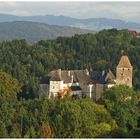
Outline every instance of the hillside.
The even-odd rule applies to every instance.
[[[116,73],[116,67],[120,59],[121,54],[121,50],[123,50],[128,54],[129,58],[134,70],[133,79],[133,86],[135,90],[140,90],[140,84],[139,80],[140,74],[140,70],[139,72],[140,66],[139,62],[140,60],[140,38],[132,38],[128,30],[121,30],[112,29],[108,30],[104,30],[94,34],[92,33],[85,34],[79,35],[75,35],[71,37],[59,37],[53,40],[43,40],[31,45],[24,40],[16,40],[5,42],[0,43],[0,70],[8,73],[20,81],[21,84],[25,86],[21,91],[28,94],[23,94],[24,97],[27,98],[35,97],[38,89],[38,84],[41,79],[39,78],[43,78],[52,70],[59,69],[66,70],[88,69],[99,70],[99,71],[111,69],[114,74]]]
[[[53,40],[42,40],[34,44],[29,44],[24,40],[15,40],[3,42],[0,43],[0,120],[0,137],[3,138],[140,138],[140,114],[138,101],[140,98],[140,45],[140,37],[133,38],[127,30],[109,29],[111,30],[104,30],[94,34],[92,33],[77,35],[77,34],[71,37],[59,37]],[[50,71],[59,69],[66,70],[83,70],[87,69],[101,72],[111,70],[115,75],[116,71],[116,67],[120,59],[122,50],[127,54],[133,67],[133,89],[125,86],[115,86],[112,88],[106,90],[102,95],[103,98],[98,102],[88,98],[88,97],[80,99],[72,98],[69,90],[66,94],[71,96],[63,96],[65,97],[59,101],[59,91],[58,94],[58,98],[55,100],[48,99],[48,92],[44,92],[47,94],[42,98],[38,98],[40,91],[39,92],[40,82],[44,79],[47,83],[48,81],[46,77]],[[99,84],[95,82],[93,88],[99,87]],[[88,80],[87,84],[91,84]]]
[[[115,28],[120,29],[124,29],[124,28],[136,30],[139,32],[140,30],[140,24],[138,23],[131,22],[127,22],[122,20],[117,19],[99,18],[80,19],[79,19],[63,16],[46,15],[44,16],[16,16],[10,15],[0,14],[0,22],[15,21],[30,21],[35,22],[46,23],[51,25],[55,25],[68,26],[77,27],[82,29],[86,29],[90,30],[97,31],[104,29]]]
[[[81,34],[86,33],[89,31],[72,27],[60,26],[54,25],[50,25],[41,23],[25,21],[18,21],[14,22],[1,22],[0,25],[0,41],[6,40],[19,39],[25,39],[29,42],[34,43],[32,42],[36,42],[40,40],[47,39],[54,39],[59,36],[71,36],[75,34]]]

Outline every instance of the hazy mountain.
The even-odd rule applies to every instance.
[[[121,29],[125,28],[132,29],[139,31],[140,31],[140,25],[139,23],[127,22],[126,22],[122,20],[115,19],[99,18],[82,19],[70,18],[72,17],[58,16],[49,15],[43,16],[20,16],[22,17],[8,15],[2,14],[0,14],[0,22],[13,21],[30,21],[35,22],[46,23],[51,25],[55,25],[68,26],[76,27],[84,29],[90,29],[88,30],[98,31],[103,29],[114,28]]]
[[[33,22],[27,21],[17,21],[15,22],[1,22],[0,25],[0,41],[6,40],[19,39],[25,39],[30,42],[35,42],[44,39],[53,39],[59,36],[71,36],[77,33],[78,34],[86,33],[90,31],[80,29],[73,27],[61,26],[55,25],[51,25],[40,23]]]

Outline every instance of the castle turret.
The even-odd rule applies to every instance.
[[[130,87],[132,87],[132,74],[133,68],[131,64],[127,55],[123,55],[121,58],[119,63],[117,67],[116,74],[116,84],[119,85],[126,85]]]

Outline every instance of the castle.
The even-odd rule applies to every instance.
[[[132,87],[132,74],[133,68],[128,58],[129,57],[125,55],[124,54],[121,58],[119,63],[117,67],[116,74],[116,84],[119,85],[128,85],[126,86]]]
[[[45,79],[42,79],[41,83],[40,84],[39,97],[41,97],[46,94],[48,94],[48,98],[54,98],[59,95],[57,94],[59,93],[69,89],[70,95],[73,96],[77,96],[80,98],[85,97],[85,96],[90,98],[94,100],[97,100],[101,98],[103,92],[106,88],[110,88],[115,85],[126,85],[130,87],[132,87],[132,74],[133,68],[131,64],[127,55],[122,55],[116,70],[116,78],[115,75],[110,70],[106,72],[104,71],[88,71],[87,69],[83,70],[63,70],[59,69],[57,70],[51,71]]]

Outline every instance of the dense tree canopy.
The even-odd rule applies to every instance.
[[[9,132],[7,128],[11,129],[10,128],[10,126],[13,125],[12,120],[13,119],[14,119],[16,111],[14,107],[15,107],[18,102],[17,99],[17,95],[20,90],[20,86],[18,81],[14,78],[4,72],[0,72],[0,137],[7,137],[7,136]]]
[[[59,37],[55,40],[40,41],[34,45],[30,45],[24,40],[15,40],[7,42],[7,41],[0,43],[0,70],[6,72],[16,78],[20,83],[22,87],[22,92],[19,94],[26,99],[31,99],[37,97],[38,88],[40,80],[47,75],[50,70],[61,68],[62,69],[82,69],[89,68],[87,69],[106,70],[111,69],[115,73],[116,69],[116,65],[118,64],[121,54],[121,50],[124,50],[128,55],[132,64],[134,69],[133,82],[134,87],[136,90],[140,89],[140,85],[138,77],[140,76],[139,67],[140,67],[139,63],[140,57],[139,52],[140,54],[140,38],[132,38],[128,31],[129,30],[121,30],[111,29],[109,30],[104,30],[99,32],[95,34],[90,33],[81,35],[76,35],[72,37]]]
[[[93,101],[84,99],[82,100],[78,100],[74,101],[68,100],[59,101],[55,101],[55,105],[53,108],[53,110],[50,110],[50,113],[52,125],[53,126],[56,137],[63,138],[90,138],[97,137],[109,134],[112,130],[116,128],[117,126],[115,122],[111,117],[110,115],[104,107],[104,106],[96,104]]]
[[[3,113],[5,112],[0,112],[2,114],[0,114],[5,120],[3,119],[0,126],[0,137],[4,137],[9,138],[7,137],[16,138],[20,137],[25,138],[54,138],[52,137],[59,138],[82,138],[105,137],[109,136],[109,135],[117,126],[115,122],[112,118],[109,112],[101,105],[96,104],[92,101],[86,99],[80,100],[69,100],[71,99],[63,100],[53,100],[41,99],[43,100],[35,99],[37,100],[20,101],[16,104],[18,105],[12,107],[13,111],[9,112],[11,117],[7,116],[7,120],[5,117]],[[8,107],[6,109],[10,110]]]
[[[20,86],[18,81],[14,78],[13,78],[9,75],[4,72],[0,72],[0,105],[3,101],[4,102],[8,100],[18,99],[17,98],[17,93],[21,92],[20,91]]]
[[[68,138],[74,138],[109,137],[130,137],[129,133],[133,137],[138,136],[140,121],[138,109],[137,98],[135,95],[139,95],[140,83],[139,76],[140,78],[140,38],[132,38],[128,31],[129,30],[121,30],[112,29],[101,31],[95,34],[90,33],[81,35],[76,35],[72,37],[59,37],[54,40],[40,41],[34,45],[30,45],[24,40],[16,40],[1,42],[0,45],[0,109],[0,137],[25,138],[61,138],[59,137]],[[100,105],[88,99],[76,100],[69,99],[57,100],[38,99],[37,100],[40,80],[47,75],[49,71],[60,68],[63,69],[85,69],[85,68],[97,70],[106,70],[111,69],[115,73],[117,64],[118,64],[121,54],[121,50],[124,50],[128,55],[133,66],[133,84],[134,90],[127,87],[115,87],[108,90],[103,94],[104,105]]]
[[[110,89],[108,89],[104,92],[103,97],[103,101],[104,101],[107,108],[112,115],[115,119],[120,127],[122,127],[130,129],[135,128],[137,125],[138,118],[140,114],[139,115],[138,104],[138,93],[133,90],[133,89],[126,86],[115,86]]]

